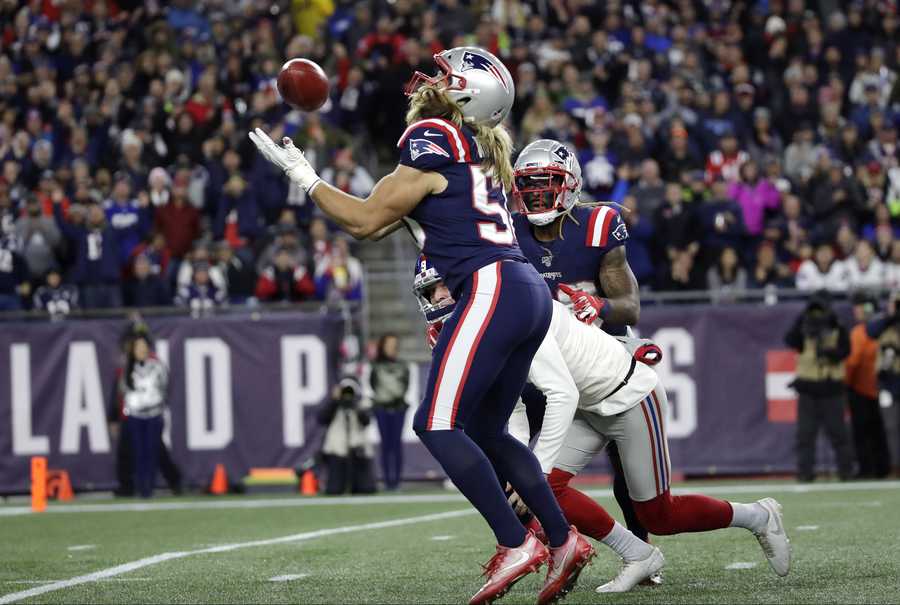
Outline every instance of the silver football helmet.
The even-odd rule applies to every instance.
[[[406,87],[406,94],[411,95],[424,83],[444,86],[447,93],[460,107],[466,120],[492,127],[500,123],[509,113],[515,97],[515,88],[511,74],[502,62],[495,56],[486,50],[476,47],[456,47],[434,55],[434,60],[441,73],[432,77],[417,71]]]
[[[424,254],[420,254],[416,262],[414,275],[413,290],[420,308],[428,323],[430,324],[443,319],[455,310],[455,302],[451,296],[432,303],[432,294],[443,278]]]
[[[531,143],[520,152],[514,167],[515,183],[514,196],[518,203],[519,209],[533,225],[543,226],[550,223],[577,203],[582,189],[583,182],[581,168],[575,153],[562,143],[548,139],[541,139]]]

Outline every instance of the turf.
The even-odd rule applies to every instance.
[[[42,594],[24,602],[75,603],[87,602],[110,603],[160,602],[171,603],[463,603],[478,588],[480,566],[494,550],[489,530],[477,515],[470,515],[393,527],[362,530],[296,542],[247,547],[227,552],[198,554],[141,568],[110,578]],[[900,603],[900,483],[889,488],[775,494],[784,506],[788,531],[794,547],[794,566],[790,576],[780,579],[771,572],[755,540],[746,531],[734,529],[653,539],[666,555],[665,583],[661,588],[640,588],[626,595],[597,595],[592,589],[615,574],[619,563],[604,546],[565,603]],[[413,517],[468,508],[463,502],[370,502],[360,504],[242,509],[103,512],[0,516],[0,596],[40,586],[39,581],[66,579],[166,552],[191,551],[218,545],[268,539],[304,532]],[[533,603],[541,580],[532,575],[516,585],[501,603]],[[764,495],[742,493],[726,498],[747,501]],[[270,578],[290,574],[301,575],[298,579],[274,583]],[[612,512],[619,512],[612,499],[603,496],[599,500]],[[756,563],[753,568],[728,570],[732,563]],[[94,545],[90,549],[67,550],[76,545]]]

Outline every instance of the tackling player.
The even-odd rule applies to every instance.
[[[640,521],[656,534],[664,535],[740,526],[754,532],[773,570],[780,576],[787,575],[790,567],[790,545],[784,529],[780,505],[770,497],[751,504],[732,503],[700,495],[672,496],[669,491],[670,469],[665,428],[668,400],[656,373],[647,365],[636,361],[643,356],[647,341],[627,338],[628,347],[612,336],[579,322],[562,304],[554,300],[551,326],[532,362],[528,380],[547,395],[548,402],[544,422],[534,450],[568,519],[586,534],[609,545],[626,562],[616,579],[597,588],[598,592],[625,592],[660,570],[665,561],[658,549],[635,537],[613,520],[599,504],[568,484],[611,439],[619,442],[630,497]],[[453,302],[439,275],[420,261],[420,270],[414,281],[414,290],[429,324],[450,311]],[[509,431],[524,443],[529,441],[529,425],[523,404],[518,405],[510,420]]]
[[[491,602],[504,594],[511,585],[549,559],[549,571],[538,600],[541,605],[561,598],[573,585],[581,569],[594,554],[590,543],[568,524],[531,451],[506,432],[506,425],[527,377],[532,357],[546,334],[552,314],[552,304],[545,285],[517,245],[504,191],[512,189],[511,142],[501,123],[514,103],[514,85],[508,70],[496,57],[479,48],[460,46],[433,56],[440,72],[434,79],[418,72],[406,90],[410,98],[406,129],[398,144],[402,156],[396,170],[379,181],[365,201],[323,182],[289,137],[279,147],[259,128],[249,135],[264,156],[304,189],[324,213],[358,239],[372,237],[403,219],[413,226],[426,255],[436,264],[458,304],[437,340],[423,404],[417,409],[413,429],[450,478],[490,525],[498,542],[496,553],[485,566],[486,584],[472,597],[471,604]],[[520,522],[508,504],[493,467],[506,477],[548,532],[550,552]]]

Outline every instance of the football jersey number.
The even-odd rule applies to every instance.
[[[87,252],[88,260],[95,261],[101,258],[102,254],[102,233],[93,232],[88,234],[87,239]]]
[[[478,166],[470,166],[473,184],[473,207],[484,215],[498,216],[504,228],[500,229],[496,221],[480,221],[476,222],[479,235],[482,239],[501,245],[511,245],[515,242],[511,216],[507,208],[502,203],[489,201],[487,181],[482,169]]]

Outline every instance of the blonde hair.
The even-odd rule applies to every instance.
[[[498,179],[506,191],[511,191],[513,187],[513,170],[511,159],[513,146],[511,137],[504,126],[498,125],[493,127],[467,122],[475,131],[475,138],[483,154],[482,167],[486,173]],[[405,121],[408,125],[423,119],[432,118],[441,118],[452,122],[461,128],[465,121],[460,106],[449,97],[444,90],[433,84],[424,84],[411,95]]]

